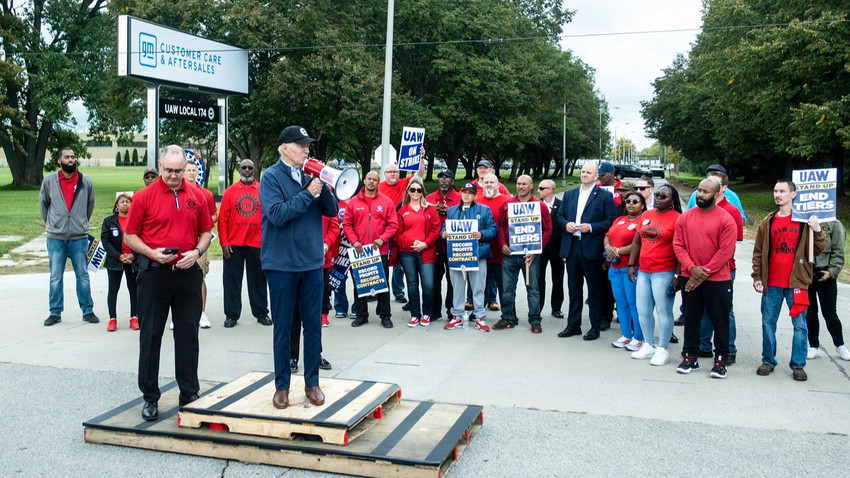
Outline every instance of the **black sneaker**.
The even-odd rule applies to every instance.
[[[257,322],[262,325],[266,326],[270,326],[274,324],[273,323],[272,320],[267,316],[257,318]]]
[[[323,357],[320,356],[319,368],[322,370],[331,370],[332,368],[331,364]]]
[[[679,365],[676,370],[677,373],[688,374],[694,371],[699,370],[699,365],[696,356],[690,355],[685,355],[682,361]]]
[[[95,324],[99,323],[99,318],[93,313],[88,313],[83,316],[83,321],[93,324]]]
[[[231,328],[236,326],[237,324],[237,319],[230,318],[226,318],[223,325],[226,328]]]
[[[672,333],[670,338],[669,343],[676,344],[680,343],[679,342],[679,338],[673,333]]]
[[[389,328],[393,328],[393,324],[390,317],[382,317],[381,319],[381,323],[383,327],[389,329]]]
[[[395,297],[395,301],[398,303],[404,304],[408,302],[408,300],[402,295],[403,296],[399,296]]]
[[[736,363],[736,355],[734,354],[729,354],[726,360],[726,366],[731,365]]]
[[[601,322],[600,320],[599,330],[602,331],[606,331],[610,329],[611,325],[611,320],[602,320]]]
[[[51,326],[61,322],[61,317],[57,315],[50,315],[44,322],[44,326]]]
[[[411,307],[411,305],[408,301],[408,303],[406,303],[402,306],[402,310],[405,311],[410,311]],[[406,300],[405,302],[407,302]]]
[[[719,357],[714,361],[714,365],[710,372],[710,377],[722,379],[727,377],[727,371],[726,364],[722,357]]]
[[[364,319],[356,318],[351,322],[352,327],[359,327],[363,325],[368,323],[368,318],[362,318]]]
[[[706,350],[699,349],[697,356],[701,358],[712,358],[714,357],[714,353],[710,350],[706,351]]]
[[[504,318],[500,318],[500,319],[495,325],[494,323],[493,329],[497,330],[501,330],[510,329],[515,327],[515,324],[513,324],[509,322],[505,319]]]
[[[674,326],[683,326],[685,322],[685,318],[683,314],[681,314],[678,318],[674,320]]]

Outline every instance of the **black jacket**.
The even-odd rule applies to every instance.
[[[104,267],[108,270],[123,270],[124,265],[119,258],[122,253],[122,244],[123,232],[120,227],[118,219],[118,212],[103,220],[100,240],[106,251],[106,257],[104,261]]]

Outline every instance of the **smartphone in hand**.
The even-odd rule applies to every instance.
[[[175,248],[166,248],[163,250],[163,254],[169,255],[172,254],[177,254],[178,252],[178,248],[174,247]]]

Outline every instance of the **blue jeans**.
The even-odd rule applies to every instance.
[[[408,294],[411,307],[410,306],[411,317],[421,318],[424,315],[430,316],[432,313],[434,286],[433,282],[434,270],[434,263],[424,264],[422,261],[422,254],[419,252],[399,252],[399,264],[402,265],[408,287]],[[419,291],[420,281],[422,288],[422,293],[421,300]]]
[[[673,330],[673,310],[674,296],[666,295],[674,274],[674,270],[664,272],[650,273],[639,271],[637,276],[636,291],[637,307],[639,314],[639,322],[646,341],[651,345],[667,349]],[[659,330],[659,337],[657,345],[655,339],[655,316],[654,312],[658,312]]]
[[[60,316],[64,308],[64,291],[63,278],[65,267],[68,257],[70,257],[76,278],[76,292],[79,305],[84,315],[93,313],[93,302],[91,294],[90,278],[87,269],[87,258],[88,242],[87,238],[69,241],[47,238],[46,242],[49,259],[50,280],[49,301],[50,315]]]
[[[527,277],[525,259],[524,255],[504,255],[502,263],[502,290],[501,317],[513,325],[518,325],[515,305],[518,277],[520,273],[529,280],[526,286],[528,309],[528,322],[532,324],[541,322],[539,293],[538,288],[539,267],[541,260],[538,254],[530,264]]]
[[[643,342],[644,338],[638,317],[638,313],[636,297],[636,283],[631,282],[628,276],[628,268],[617,268],[611,267],[608,271],[608,277],[610,281],[618,312],[618,317],[622,335],[627,338],[632,338]]]
[[[339,293],[334,293],[334,300],[333,305],[336,313],[344,314],[348,314],[349,305],[349,301],[347,295],[347,289],[349,281],[347,273],[346,275],[346,280],[340,289]]]
[[[793,289],[767,286],[762,296],[761,304],[762,322],[763,349],[762,353],[763,357],[762,362],[775,367],[777,363],[775,358],[776,352],[776,327],[783,300],[784,300],[790,309],[793,302]],[[790,369],[802,368],[806,366],[808,333],[806,321],[806,310],[791,319],[794,331],[793,333],[791,359],[789,365]]]
[[[707,311],[704,311],[702,316],[700,328],[700,342],[699,349],[705,351],[712,351],[712,336],[714,331],[712,323],[708,315]],[[729,315],[730,322],[729,329],[729,355],[737,355],[737,350],[735,346],[736,332],[734,308],[731,308]],[[734,286],[736,271],[732,270],[731,273],[731,279]]]

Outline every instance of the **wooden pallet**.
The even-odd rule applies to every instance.
[[[462,454],[483,423],[482,406],[409,401],[401,401],[370,428],[346,446],[332,445],[299,435],[290,440],[240,434],[206,428],[190,428],[177,425],[178,393],[175,381],[162,388],[163,394],[159,402],[160,419],[148,423],[141,419],[142,398],[136,399],[84,423],[84,437],[87,442],[172,452],[259,464],[264,464],[371,477],[440,477],[445,475]],[[203,397],[215,395],[228,384],[201,381]]]
[[[401,395],[401,389],[395,384],[326,378],[322,379],[321,386],[326,398],[325,403],[320,406],[311,405],[304,394],[303,376],[292,374],[290,388],[290,406],[283,410],[273,408],[271,401],[274,391],[274,374],[265,372],[250,372],[180,409],[178,413],[178,424],[185,427],[198,428],[205,424],[218,429],[227,428],[230,432],[286,439],[304,435],[319,437],[323,442],[344,446],[374,425],[375,421],[399,403]]]

